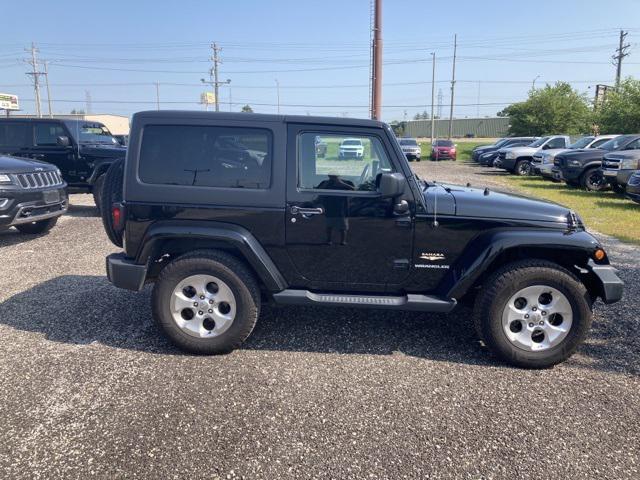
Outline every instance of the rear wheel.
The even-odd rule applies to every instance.
[[[106,174],[102,177],[104,181],[102,188],[102,194],[101,203],[104,207],[101,212],[102,220],[105,231],[110,241],[119,247],[123,247],[123,233],[121,229],[114,228],[111,207],[115,203],[123,201],[123,187],[124,161],[121,159],[115,161],[109,168]]]
[[[57,223],[58,217],[54,217],[49,219],[28,223],[20,224],[15,226],[21,233],[30,234],[39,234],[44,233],[52,229]]]
[[[161,272],[153,290],[152,303],[154,319],[173,343],[183,350],[198,354],[218,354],[227,353],[239,347],[252,331],[259,315],[260,307],[260,298],[258,286],[252,274],[240,260],[226,253],[217,251],[197,251],[178,258],[165,267]]]
[[[550,262],[532,260],[512,263],[500,269],[488,279],[479,293],[475,304],[474,319],[479,336],[490,349],[503,360],[516,366],[527,368],[548,368],[569,358],[586,337],[592,321],[591,299],[584,285],[572,274],[558,265]]]
[[[580,180],[580,186],[585,189],[591,191],[600,191],[607,187],[607,183],[604,177],[598,168],[591,168],[584,172]]]

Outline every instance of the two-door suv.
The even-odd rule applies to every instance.
[[[475,326],[486,345],[508,362],[524,367],[545,368],[568,358],[587,335],[592,320],[592,306],[597,297],[608,303],[621,299],[623,287],[599,242],[586,232],[579,217],[565,207],[482,189],[426,182],[414,175],[390,127],[373,120],[249,114],[153,111],[134,114],[127,161],[114,163],[107,174],[103,194],[106,232],[113,242],[124,247],[124,252],[107,256],[108,279],[118,287],[139,291],[146,282],[153,282],[152,307],[156,321],[175,344],[190,352],[210,354],[228,352],[240,346],[254,328],[263,301],[293,305],[339,306],[448,313],[464,300],[475,302]],[[364,148],[363,159],[340,160],[339,147],[347,139],[357,139]],[[324,158],[317,155],[318,137],[329,146]]]

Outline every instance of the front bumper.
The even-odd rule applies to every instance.
[[[578,182],[585,170],[581,167],[574,168],[573,167],[565,167],[559,169],[561,177],[560,178],[561,180]]]
[[[624,284],[616,274],[616,269],[610,265],[598,265],[594,262],[591,259],[588,264],[588,269],[594,274],[597,279],[599,284],[601,297],[604,303],[609,304],[614,303],[622,299],[624,287]]]
[[[364,153],[362,151],[358,151],[340,150],[339,153],[339,158],[363,158]]]
[[[115,253],[106,257],[106,268],[108,280],[116,287],[135,291],[139,291],[143,288],[147,275],[147,266],[136,264],[134,260],[126,257],[124,253]]]
[[[421,154],[416,152],[403,152],[405,156],[408,160],[412,160],[419,159],[421,158]]]
[[[23,189],[13,188],[5,190],[0,190],[0,198],[4,199],[0,211],[0,227],[6,228],[17,225],[45,220],[63,215],[68,210],[68,202],[65,186],[42,189]]]
[[[610,184],[616,184],[620,185],[624,187],[628,184],[630,178],[637,169],[610,170],[601,168],[600,170],[606,180]]]

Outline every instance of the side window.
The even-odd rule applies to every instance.
[[[264,189],[269,187],[271,176],[272,135],[269,130],[238,127],[151,125],[144,127],[139,163],[139,175],[143,182],[153,184],[216,187]]]
[[[610,140],[611,139],[601,139],[591,143],[593,144],[589,147],[592,148],[598,148],[603,144]]]
[[[640,149],[640,139],[636,139],[628,144],[624,149],[625,150],[633,150]]]
[[[64,129],[61,125],[54,123],[35,123],[35,144],[38,146],[53,146],[57,145],[57,137],[67,135]]]
[[[307,189],[337,190],[370,192],[377,190],[376,181],[379,173],[393,171],[392,165],[380,139],[376,136],[327,134],[318,132],[306,132],[298,135],[297,142],[298,184],[299,188]]]
[[[32,143],[31,135],[32,129],[31,125],[27,123],[0,123],[0,147],[30,147]]]
[[[565,140],[565,139],[559,137],[557,138],[551,139],[547,144],[547,148],[549,149],[553,149],[562,148],[566,147]]]

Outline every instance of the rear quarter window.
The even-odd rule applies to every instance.
[[[141,181],[150,184],[232,188],[265,189],[269,187],[271,180],[272,135],[269,130],[238,127],[162,125],[149,125],[144,127],[139,160],[138,174]]]
[[[27,147],[32,146],[33,142],[32,125],[27,123],[8,123],[0,123],[0,147]]]

